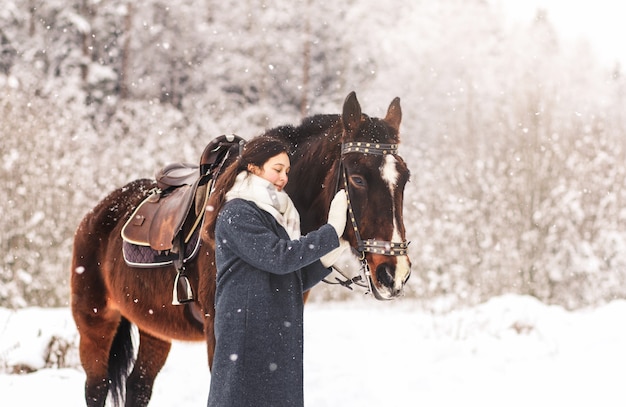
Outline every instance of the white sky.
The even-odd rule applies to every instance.
[[[562,38],[569,40],[575,40],[586,39],[603,63],[612,64],[619,59],[622,64],[626,63],[626,26],[625,21],[626,13],[626,3],[622,0],[499,0],[506,14],[510,15],[513,20],[528,21],[533,18],[537,9],[542,8],[548,10],[548,18],[553,24]]]

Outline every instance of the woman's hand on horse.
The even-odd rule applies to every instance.
[[[334,228],[337,233],[338,237],[342,236],[344,232],[347,220],[347,212],[348,206],[347,195],[344,189],[340,189],[336,194],[331,202],[328,217],[328,223]]]
[[[321,257],[320,260],[323,266],[327,268],[333,266],[337,261],[344,251],[350,248],[349,242],[344,239],[340,237],[339,239],[340,245],[338,248],[334,249],[327,254]]]

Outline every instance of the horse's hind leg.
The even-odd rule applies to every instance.
[[[104,319],[93,311],[94,315],[85,315],[74,312],[74,317],[76,321],[80,334],[79,352],[82,365],[86,374],[85,389],[85,397],[86,405],[90,407],[100,407],[104,406],[109,390],[109,376],[108,369],[109,353],[110,347],[117,330],[120,319]]]
[[[165,363],[171,348],[171,342],[165,341],[157,338],[140,329],[139,332],[139,347],[136,361],[131,374],[128,378],[126,386],[126,407],[147,406],[152,394],[153,385],[156,377]]]

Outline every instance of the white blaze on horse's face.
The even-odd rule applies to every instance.
[[[398,180],[399,174],[397,170],[397,162],[394,156],[389,154],[384,155],[384,161],[381,167],[381,173],[382,177],[387,183],[393,198],[393,193]]]
[[[399,173],[397,170],[397,160],[392,154],[386,154],[381,167],[381,173],[382,179],[386,182],[389,189],[392,202],[391,209],[392,207],[393,231],[391,241],[396,242],[403,241],[397,222],[396,210],[395,193],[397,186],[399,177]],[[394,288],[397,292],[401,290],[410,273],[410,264],[407,256],[399,256],[395,259],[397,260],[395,273]]]

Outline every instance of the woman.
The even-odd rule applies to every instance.
[[[287,146],[277,139],[262,136],[251,140],[246,144],[240,157],[219,177],[209,203],[213,211],[207,215],[208,229],[214,233],[217,272],[215,330],[216,342],[208,406],[290,406],[303,406],[303,293],[329,274],[328,268],[349,245],[341,239],[346,225],[347,197],[343,190],[338,192],[330,206],[328,223],[304,236],[300,236],[299,215],[291,200],[283,189],[287,183],[290,164]]]

